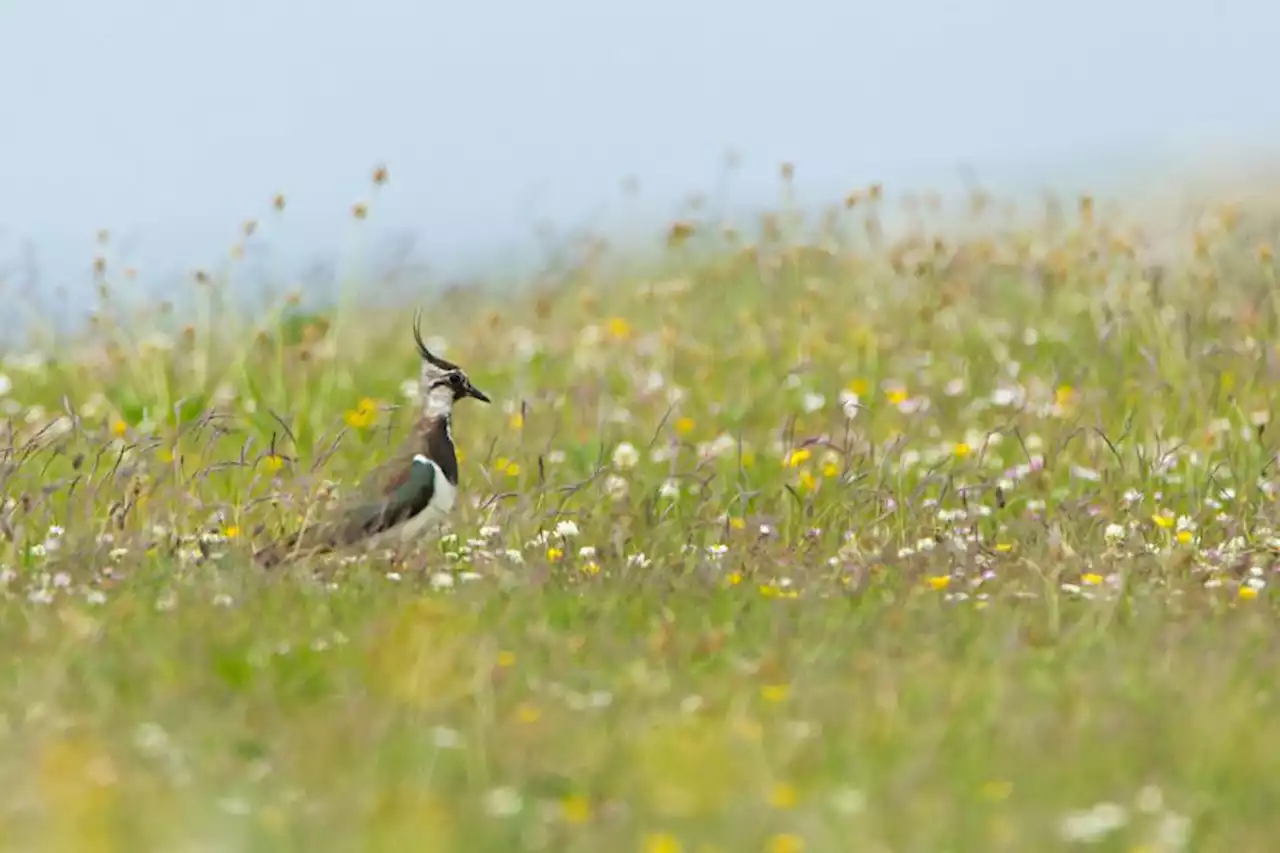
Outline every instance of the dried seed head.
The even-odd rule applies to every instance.
[[[382,185],[386,183],[388,179],[388,170],[385,164],[380,164],[373,170],[372,179],[374,185]]]
[[[670,247],[677,247],[683,244],[694,234],[696,229],[694,224],[688,221],[677,221],[670,226],[667,237],[667,242]]]
[[[368,205],[362,202],[358,202],[352,206],[352,216],[358,220],[363,220],[367,218],[368,212]]]
[[[243,225],[243,233],[246,238],[252,236],[256,231],[258,223],[256,219],[247,219]]]
[[[780,169],[780,174],[783,181],[789,182],[793,180],[795,169],[794,164],[787,162],[782,162]]]
[[[272,203],[273,206],[276,211],[283,211],[286,206],[286,198],[283,193],[279,193],[274,196]]]

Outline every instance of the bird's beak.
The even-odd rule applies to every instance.
[[[490,398],[473,386],[468,387],[468,395],[485,403],[491,403]]]

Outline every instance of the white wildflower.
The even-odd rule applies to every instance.
[[[624,470],[634,468],[639,461],[639,453],[633,444],[624,441],[615,448],[612,459],[614,466]]]

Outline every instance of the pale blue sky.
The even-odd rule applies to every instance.
[[[1158,156],[1173,145],[1280,140],[1280,101],[1274,93],[1280,7],[1260,0],[1077,0],[859,1],[690,0],[494,2],[286,0],[0,0],[0,272],[23,238],[34,241],[43,277],[71,283],[84,279],[96,227],[137,238],[132,257],[146,274],[206,265],[222,257],[243,218],[264,212],[277,189],[289,194],[289,217],[268,239],[293,263],[342,245],[350,203],[365,196],[370,166],[385,159],[393,177],[370,230],[416,234],[421,252],[439,266],[478,253],[500,253],[528,234],[539,216],[567,225],[619,221],[619,181],[634,173],[643,185],[637,211],[666,216],[686,192],[714,187],[722,153],[732,146],[745,156],[732,193],[742,202],[772,195],[779,161],[794,160],[805,191],[819,199],[872,179],[930,183],[964,161],[988,175],[1064,164],[1086,168],[1112,152]]]

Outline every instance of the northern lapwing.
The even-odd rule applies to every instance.
[[[470,397],[489,404],[490,398],[476,388],[461,367],[433,354],[422,340],[419,311],[413,320],[413,334],[422,363],[418,380],[423,409],[410,435],[396,453],[362,481],[353,499],[345,502],[323,520],[255,553],[255,559],[266,566],[274,565],[286,557],[321,554],[358,544],[376,547],[407,543],[440,524],[455,504],[458,485],[458,466],[452,431],[452,410],[456,401]]]

